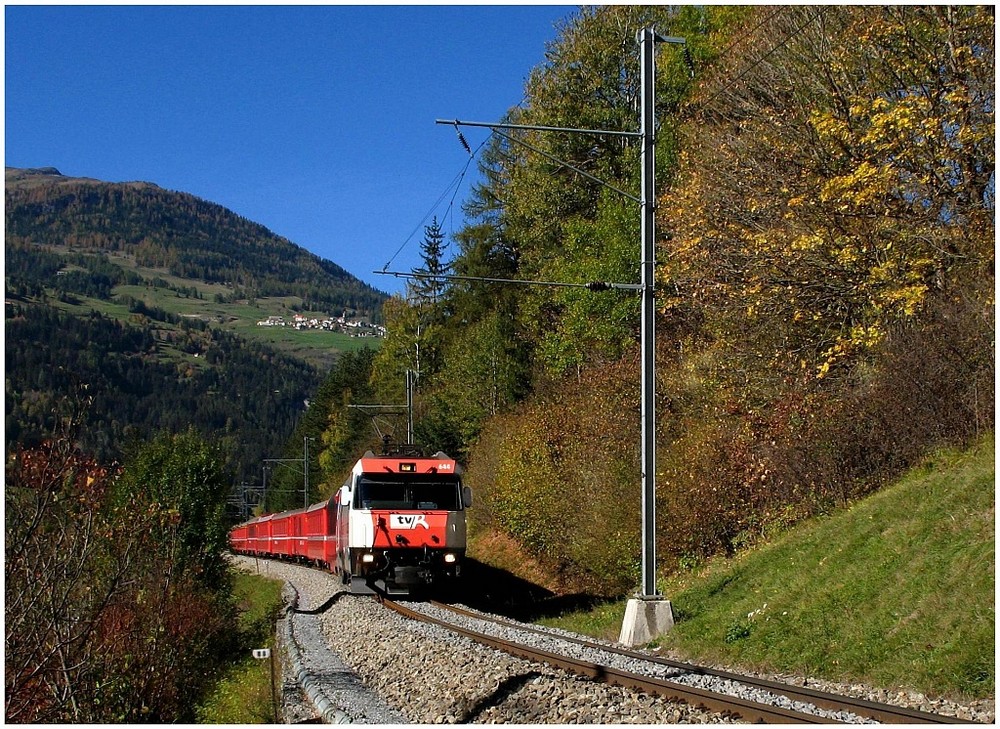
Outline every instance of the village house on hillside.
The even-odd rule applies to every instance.
[[[274,327],[289,327],[299,330],[324,330],[345,333],[353,337],[384,337],[386,333],[385,327],[376,324],[372,324],[342,315],[336,319],[328,317],[326,318],[312,317],[296,313],[288,323],[283,316],[270,316],[263,320],[257,322],[257,326]]]

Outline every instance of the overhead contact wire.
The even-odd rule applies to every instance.
[[[549,287],[580,288],[592,291],[623,290],[640,290],[644,287],[639,284],[634,284],[596,281],[584,283],[517,279],[441,274],[426,274],[382,270],[373,272],[406,279],[410,278],[419,280],[468,281]]]
[[[414,236],[425,224],[427,220],[440,205],[451,190],[452,192],[451,200],[444,214],[445,218],[452,209],[463,180],[473,160],[489,138],[488,136],[473,152],[469,149],[467,142],[463,146],[469,151],[470,156],[461,170],[445,188],[427,212],[395,252],[385,264],[382,270],[384,273]]]

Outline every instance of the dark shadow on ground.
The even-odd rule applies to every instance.
[[[334,594],[321,605],[312,609],[302,609],[294,608],[293,612],[298,614],[311,615],[315,615],[323,613],[343,597],[350,593],[339,592]]]
[[[532,621],[573,611],[587,609],[612,601],[605,597],[581,593],[564,595],[557,594],[541,586],[502,570],[469,558],[465,558],[460,582],[439,599],[464,604],[472,608],[522,621]]]
[[[488,709],[500,705],[509,697],[515,694],[519,689],[542,675],[539,671],[531,671],[526,673],[507,677],[502,681],[490,695],[484,697],[460,716],[457,723],[462,724],[472,723],[484,712]]]

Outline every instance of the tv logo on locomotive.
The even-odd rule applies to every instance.
[[[407,529],[414,529],[420,525],[425,529],[429,529],[429,526],[424,515],[412,515],[390,514],[390,528],[398,530]]]

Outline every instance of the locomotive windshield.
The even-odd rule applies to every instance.
[[[456,476],[427,474],[387,474],[365,475],[359,479],[354,499],[355,508],[372,509],[417,510],[443,510],[453,511],[461,509],[460,488],[460,480]]]

